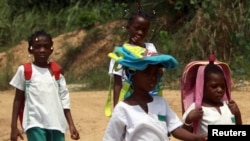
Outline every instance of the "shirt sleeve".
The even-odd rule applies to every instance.
[[[184,113],[182,117],[182,121],[185,121],[188,115],[191,111],[191,110],[195,109],[195,103],[192,103],[187,109]]]
[[[122,65],[118,64],[115,63],[115,60],[111,59],[110,62],[109,69],[109,73],[108,71],[109,75],[114,76],[112,75],[117,75],[122,76],[123,72],[123,70]]]
[[[165,101],[166,106],[167,120],[167,125],[170,133],[177,128],[183,125],[183,124],[180,119],[177,115],[171,108],[167,101]]]
[[[60,73],[59,88],[59,93],[63,108],[66,109],[70,109],[70,100],[69,91],[67,87],[65,77],[61,74]]]
[[[19,66],[16,73],[15,74],[9,83],[10,85],[20,90],[24,91],[25,89],[25,83],[24,72],[24,68],[23,66]]]
[[[146,47],[146,49],[150,51],[150,52],[157,53],[157,50],[154,44],[152,43],[145,43]]]
[[[121,110],[121,108],[119,108],[119,103],[115,108],[112,114],[112,117],[111,117],[107,126],[106,129],[103,139],[103,141],[123,141],[124,139],[124,137],[126,129],[125,122],[124,120],[126,119],[122,113]]]

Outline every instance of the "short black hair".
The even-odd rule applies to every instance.
[[[150,21],[151,19],[150,15],[146,13],[144,13],[140,11],[139,12],[133,13],[131,15],[128,19],[128,24],[131,24],[133,21],[137,16],[142,17],[147,20]]]
[[[52,36],[43,30],[38,30],[40,31],[36,31],[32,34],[30,34],[32,35],[28,37],[28,50],[30,53],[30,47],[32,46],[34,39],[40,36],[43,36],[48,37],[49,41],[50,39],[52,43]]]

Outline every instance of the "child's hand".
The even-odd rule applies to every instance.
[[[132,37],[131,38],[131,43],[138,46],[144,47],[144,42],[142,38],[143,37],[138,36],[140,35],[136,35]]]
[[[17,127],[16,129],[12,129],[11,132],[10,140],[13,141],[18,141],[18,137],[20,137],[23,141],[24,139],[22,135],[22,133]]]
[[[240,115],[241,115],[240,111],[238,107],[238,106],[234,100],[230,100],[228,104],[230,111],[231,109],[232,115],[233,113],[236,117]]]
[[[207,141],[207,135],[198,135],[195,141]]]
[[[187,117],[186,119],[186,123],[191,123],[196,120],[200,120],[198,119],[202,118],[203,114],[203,111],[201,107],[199,108],[197,108],[191,111],[190,112]]]
[[[71,138],[75,140],[79,140],[80,138],[80,136],[78,132],[74,126],[70,126],[70,128]]]

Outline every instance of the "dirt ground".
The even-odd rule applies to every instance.
[[[101,141],[105,130],[105,128],[108,122],[109,118],[104,115],[104,106],[107,96],[108,91],[91,91],[87,92],[83,91],[81,92],[71,92],[72,113],[75,124],[79,132],[81,137],[80,141]],[[1,106],[0,113],[0,141],[8,141],[10,134],[10,126],[12,109],[12,105],[14,94],[14,90],[8,91],[0,91],[0,108]],[[243,124],[250,124],[250,119],[249,115],[250,111],[250,101],[249,103],[250,98],[249,89],[241,89],[236,91],[232,91],[232,96],[237,102],[242,114]],[[181,117],[181,115],[180,92],[171,90],[164,90],[164,96],[168,101],[175,112]],[[70,138],[69,132],[67,132],[66,137],[66,141],[73,141]],[[171,138],[172,141],[179,141],[174,138]],[[25,137],[25,141],[27,141]]]

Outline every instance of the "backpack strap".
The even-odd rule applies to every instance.
[[[52,71],[52,75],[53,74],[58,85],[58,93],[60,93],[60,82],[59,84],[60,77],[61,69],[60,65],[53,61],[50,61],[49,63],[51,71]]]
[[[59,65],[60,64],[55,63],[57,62],[52,61],[50,62],[49,62],[51,70],[52,70],[53,74],[54,75],[56,80],[59,80],[60,78],[61,69]]]
[[[25,98],[27,95],[29,90],[27,89],[29,89],[30,81],[32,74],[32,66],[31,62],[29,62],[24,64],[23,63],[24,70],[25,86]],[[22,101],[21,102],[21,107],[19,113],[19,120],[22,126],[23,118],[24,108],[25,104],[25,100],[24,100]]]
[[[113,89],[112,84],[112,78],[114,77],[110,76],[109,86],[109,90],[107,100],[106,100],[104,112],[107,117],[111,117],[112,113],[112,104],[111,100],[112,96],[112,89],[113,91],[112,87]],[[118,71],[123,68],[118,68],[118,63],[115,62],[113,67],[112,71]],[[119,94],[119,98],[118,101],[121,101],[122,99],[121,94]],[[122,87],[123,89],[123,86]],[[122,92],[122,89],[121,90]]]
[[[31,62],[30,62],[23,64],[24,68],[24,72],[25,80],[30,80],[31,79],[32,71],[32,67]]]
[[[195,93],[194,99],[195,101],[195,108],[197,108],[201,107],[202,100],[203,96],[203,92],[204,80],[204,71],[206,66],[204,65],[203,65],[199,67],[197,73],[196,80],[195,89],[194,87]],[[197,133],[198,122],[200,121],[196,120],[193,123],[193,133],[197,134],[195,133]]]
[[[60,78],[61,69],[59,65],[59,64],[56,63],[56,62],[50,61],[52,62],[49,62],[51,70],[52,70],[53,75],[54,75],[56,80],[59,80]],[[24,68],[24,72],[25,80],[30,80],[32,75],[32,67],[31,62],[29,62],[24,64],[23,63]]]
[[[112,91],[112,85],[111,87],[112,83],[112,78],[110,75],[110,79],[109,90],[108,95],[105,105],[105,114],[107,117],[111,117],[112,112],[112,108],[110,107],[112,107],[111,103]]]
[[[119,96],[118,102],[123,100],[131,95],[131,83],[128,81],[124,81],[122,85],[122,86]]]

